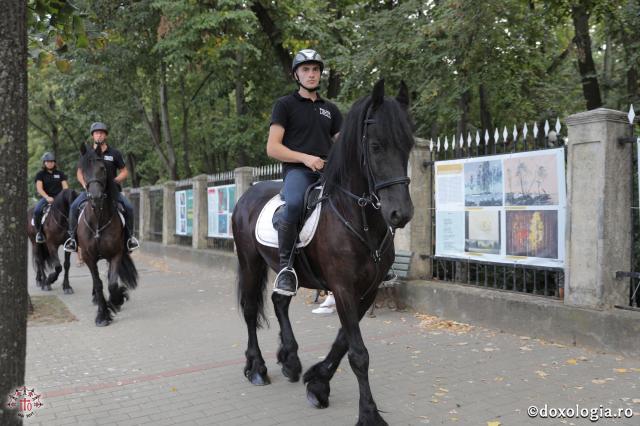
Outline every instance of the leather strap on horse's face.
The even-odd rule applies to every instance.
[[[410,183],[410,179],[408,176],[396,177],[379,182],[377,182],[371,166],[371,162],[369,156],[369,145],[367,142],[367,129],[370,124],[375,124],[376,120],[370,117],[372,109],[371,104],[369,104],[366,111],[365,119],[363,124],[361,140],[362,142],[362,161],[365,168],[365,173],[367,177],[370,195],[376,198],[377,207],[379,207],[379,201],[378,190],[398,184],[408,185]]]

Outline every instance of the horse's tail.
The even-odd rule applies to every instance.
[[[117,273],[119,277],[128,289],[134,289],[137,287],[138,273],[135,265],[129,253],[125,252],[122,257],[118,265]]]
[[[46,272],[53,267],[53,262],[54,260],[49,251],[46,244],[32,244],[33,249],[33,257],[32,262],[37,268],[38,262],[44,268],[43,272],[47,273]]]
[[[265,325],[269,328],[269,322],[264,311],[264,295],[268,280],[268,267],[265,261],[261,259],[250,266],[253,270],[255,267],[255,275],[252,280],[246,278],[242,279],[243,275],[240,270],[241,266],[238,266],[237,278],[237,291],[238,305],[241,307],[240,312],[245,312],[246,306],[255,304],[252,309],[257,309],[256,328],[263,328]],[[252,285],[257,283],[257,286]]]

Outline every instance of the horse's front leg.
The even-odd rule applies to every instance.
[[[274,292],[272,295],[272,300],[275,312],[277,318],[281,329],[280,334],[280,347],[277,354],[278,363],[281,364],[284,376],[288,378],[290,382],[295,382],[299,381],[300,375],[302,368],[298,355],[298,345],[294,335],[288,314],[288,311],[291,300],[291,296],[284,296]]]
[[[54,245],[47,244],[46,248],[49,252],[52,260],[51,264],[54,268],[54,271],[49,274],[44,284],[47,291],[51,291],[51,286],[58,278],[62,270],[62,266],[59,259],[57,251],[57,247],[52,246]]]
[[[65,294],[73,294],[74,292],[73,288],[69,285],[69,280],[70,258],[71,254],[70,252],[65,252],[64,265],[63,263],[64,269],[64,277],[62,285],[64,293]]]
[[[98,306],[98,310],[95,322],[97,326],[108,326],[112,321],[112,317],[103,293],[103,284],[100,278],[97,263],[94,259],[87,259],[86,263],[91,273],[93,280],[93,299]]]
[[[334,294],[336,301],[336,306],[346,337],[348,344],[348,358],[352,369],[356,376],[358,381],[360,394],[359,401],[359,419],[357,425],[370,426],[387,425],[387,423],[380,414],[371,392],[368,375],[369,367],[369,354],[362,338],[359,322],[362,315],[361,311],[363,307],[365,312],[373,300],[371,294],[363,304],[359,299],[357,295],[353,295],[349,290],[338,289]],[[375,291],[372,296],[375,297]]]
[[[122,258],[122,255],[118,255],[110,260],[109,264],[108,281],[108,287],[110,295],[109,298],[109,306],[116,312],[118,312],[125,301],[129,296],[125,287],[120,287],[118,281],[118,268]]]
[[[339,331],[327,357],[322,361],[317,363],[307,370],[303,376],[303,380],[307,387],[307,398],[310,403],[317,408],[325,408],[329,405],[330,385],[330,381],[334,375],[349,346],[346,333],[343,326]],[[360,321],[368,309],[370,304],[370,300],[366,300],[360,303],[358,310],[358,317]]]

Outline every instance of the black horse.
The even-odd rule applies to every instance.
[[[112,321],[112,313],[118,312],[128,296],[128,289],[135,289],[137,285],[138,274],[135,266],[124,244],[124,228],[118,213],[117,203],[118,195],[118,189],[116,183],[108,178],[105,165],[98,148],[96,150],[88,149],[82,144],[80,150],[82,155],[81,160],[81,165],[88,195],[88,201],[78,221],[77,233],[78,245],[82,249],[83,259],[91,273],[93,281],[93,302],[98,305],[98,312],[95,320],[96,326],[108,326]],[[108,276],[109,302],[106,301],[103,292],[103,285],[99,275],[97,263],[100,259],[105,259],[109,264]],[[118,277],[122,280],[124,287],[119,286]]]
[[[71,189],[65,189],[56,196],[42,227],[46,239],[45,243],[36,244],[35,237],[37,230],[31,222],[33,215],[33,207],[27,213],[28,217],[27,234],[32,244],[32,259],[34,268],[36,272],[36,284],[45,291],[51,291],[51,286],[58,278],[63,267],[58,256],[58,249],[68,236],[67,232],[68,226],[68,216],[70,206],[77,196],[76,192]],[[64,267],[64,277],[62,285],[65,294],[73,294],[73,290],[69,283],[70,253],[65,252]],[[53,270],[47,275],[50,269]]]
[[[408,111],[409,98],[407,88],[403,82],[397,98],[384,97],[384,83],[381,79],[375,86],[371,95],[357,101],[348,114],[339,137],[328,158],[324,178],[325,198],[315,238],[302,250],[308,261],[308,269],[302,265],[301,255],[297,256],[295,266],[301,286],[316,289],[325,288],[333,291],[340,320],[342,326],[325,360],[314,365],[304,375],[308,400],[317,408],[327,408],[330,390],[329,383],[345,353],[358,380],[360,392],[358,425],[385,425],[372,396],[368,378],[369,356],[361,335],[359,322],[375,298],[378,286],[394,259],[393,231],[405,225],[413,216],[413,207],[408,188],[407,163],[414,142]],[[256,222],[262,208],[280,189],[281,183],[265,182],[254,185],[239,200],[233,212],[233,233],[239,261],[238,297],[248,329],[245,375],[255,385],[270,384],[267,369],[258,344],[256,331],[265,321],[263,293],[267,283],[268,266],[276,272],[279,268],[277,249],[259,245],[254,236]],[[297,354],[298,348],[288,316],[290,297],[273,293],[271,297],[281,330],[281,342],[277,357],[283,373],[292,383],[299,380],[302,367]]]

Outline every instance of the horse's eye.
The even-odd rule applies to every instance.
[[[371,148],[374,153],[378,153],[383,151],[384,149],[383,145],[380,143],[376,141],[371,143]]]

